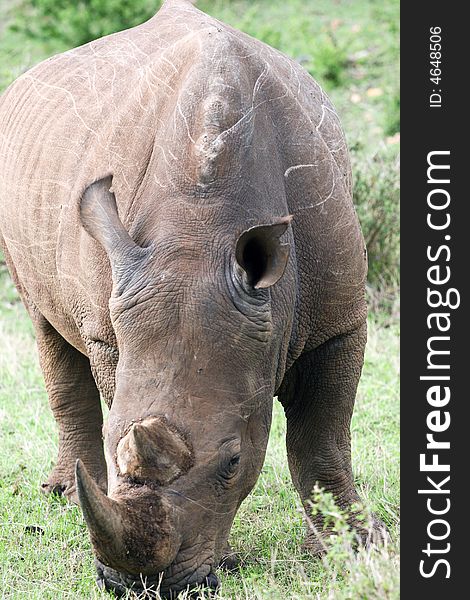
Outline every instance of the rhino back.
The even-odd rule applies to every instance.
[[[0,230],[23,287],[42,313],[73,345],[87,352],[85,339],[98,338],[114,344],[107,306],[111,290],[110,268],[103,252],[78,224],[79,196],[86,185],[111,171],[121,218],[133,236],[143,241],[151,235],[161,206],[181,204],[181,219],[215,197],[225,217],[215,212],[213,220],[236,230],[281,214],[294,214],[289,276],[272,290],[273,305],[284,305],[278,316],[293,320],[288,362],[294,360],[308,342],[316,344],[364,319],[363,292],[365,269],[362,238],[351,199],[351,175],[345,140],[336,113],[320,87],[299,65],[267,46],[216,21],[181,0],[166,3],[152,20],[134,29],[114,34],[45,61],[18,79],[0,99]]]

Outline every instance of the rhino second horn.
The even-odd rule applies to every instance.
[[[160,485],[168,485],[187,470],[191,464],[191,453],[186,443],[178,433],[170,427],[163,419],[152,417],[141,422],[133,424],[127,435],[120,440],[117,450],[117,462],[121,475],[128,476],[136,479],[153,481]]]

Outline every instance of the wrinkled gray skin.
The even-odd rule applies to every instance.
[[[316,82],[296,63],[269,47],[201,13],[184,0],[172,0],[147,23],[49,59],[20,77],[0,99],[0,241],[10,270],[34,324],[50,404],[59,427],[59,461],[42,488],[80,501],[93,543],[101,585],[118,590],[162,582],[162,593],[169,595],[202,582],[216,587],[215,569],[228,549],[228,536],[236,510],[256,482],[263,463],[270,425],[273,396],[277,394],[286,411],[288,460],[294,484],[305,504],[316,482],[333,492],[341,507],[357,501],[351,474],[349,425],[366,342],[366,252],[351,198],[351,171],[344,137],[334,109]],[[103,443],[100,393],[110,407]],[[321,540],[310,533],[306,544],[316,553],[322,549]],[[313,523],[321,530],[321,515]]]

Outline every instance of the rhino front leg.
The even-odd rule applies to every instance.
[[[55,493],[66,496],[72,502],[79,503],[75,487],[75,461],[80,457],[88,471],[106,492],[106,465],[104,457],[102,439],[102,414],[99,393],[92,375],[88,358],[67,343],[45,319],[34,319],[36,329],[39,357],[51,408],[59,429],[59,443],[57,464],[41,487],[44,494]]]
[[[351,505],[360,501],[354,486],[351,464],[350,425],[357,387],[362,368],[367,333],[365,325],[352,333],[333,338],[314,350],[300,357],[289,372],[279,394],[279,399],[284,407],[287,420],[287,433],[286,440],[289,466],[294,485],[298,491],[308,515],[311,506],[312,492],[316,485],[332,493],[338,506],[350,515],[349,521],[366,543],[370,532],[363,527],[350,509]],[[321,538],[332,533],[324,528],[322,514],[308,517],[309,528],[305,545],[314,555],[324,553],[325,545]],[[379,520],[375,518],[372,529],[379,533],[385,527]]]

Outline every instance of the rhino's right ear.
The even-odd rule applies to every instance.
[[[265,289],[275,284],[282,276],[286,268],[289,256],[289,245],[281,243],[280,239],[293,219],[291,214],[277,219],[273,223],[251,227],[241,234],[236,245],[236,260],[245,272],[249,285],[256,289]]]
[[[128,254],[130,249],[136,248],[136,245],[124,227],[119,217],[114,193],[111,190],[113,177],[109,175],[94,182],[85,189],[80,200],[79,210],[81,223],[88,234],[101,244],[107,253],[112,263],[119,258]]]

